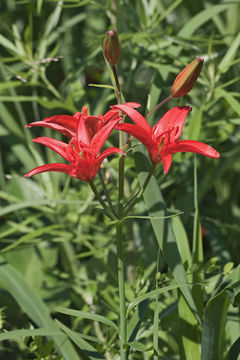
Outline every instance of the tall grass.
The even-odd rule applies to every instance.
[[[192,111],[182,137],[207,142],[221,153],[221,158],[217,160],[182,153],[174,155],[174,163],[168,176],[163,176],[161,167],[157,168],[143,197],[134,210],[134,218],[125,223],[123,251],[126,269],[127,335],[128,359],[164,359],[205,360],[238,359],[240,351],[239,292],[240,214],[239,191],[239,127],[240,123],[239,82],[240,27],[239,18],[240,5],[238,1],[209,1],[125,0],[107,1],[73,0],[51,1],[9,0],[0,4],[0,192],[1,203],[0,214],[1,239],[0,270],[0,359],[119,359],[118,308],[119,304],[116,271],[115,233],[101,211],[96,211],[97,202],[88,184],[72,179],[64,174],[46,173],[32,179],[24,179],[23,175],[33,167],[60,160],[56,154],[30,142],[32,138],[42,134],[52,136],[51,129],[24,129],[27,123],[58,114],[74,114],[87,104],[90,114],[104,113],[116,100],[102,52],[102,40],[107,29],[115,28],[119,36],[122,52],[118,70],[122,90],[125,100],[142,103],[140,111],[149,110],[169,94],[171,84],[179,71],[198,55],[205,58],[203,71],[193,90],[183,98],[173,100],[156,112],[149,120],[152,126],[171,107],[179,105],[192,105]],[[143,149],[137,145],[133,156],[126,159],[125,197],[130,198],[144,181],[149,162]],[[117,192],[114,183],[117,179],[117,159],[113,158],[104,164],[103,173],[109,180],[112,200],[117,203]],[[180,212],[184,214],[167,220],[161,219],[164,215]],[[113,136],[110,141],[116,146],[117,139]]]

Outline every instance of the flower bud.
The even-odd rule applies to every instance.
[[[106,59],[111,65],[115,65],[118,63],[121,53],[119,40],[117,34],[114,30],[111,30],[107,32],[103,43],[103,52]]]
[[[199,57],[196,57],[188,66],[184,68],[176,78],[172,86],[172,88],[171,93],[173,97],[181,97],[185,95],[191,90],[195,83],[201,71],[203,65],[204,59]]]

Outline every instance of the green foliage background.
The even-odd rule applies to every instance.
[[[159,316],[159,359],[200,359],[199,350],[202,336],[202,360],[237,359],[239,351],[239,266],[240,201],[239,192],[240,118],[239,87],[240,1],[138,0],[98,1],[62,0],[7,0],[0,3],[0,203],[1,254],[0,261],[0,326],[2,333],[0,352],[1,359],[95,359],[100,354],[107,359],[118,359],[118,338],[113,326],[103,321],[90,320],[85,313],[100,314],[116,325],[118,318],[118,296],[116,272],[115,233],[102,214],[94,209],[97,204],[89,185],[56,173],[46,173],[27,180],[22,176],[35,166],[59,161],[58,155],[30,141],[38,135],[59,136],[48,129],[24,129],[27,123],[58,114],[74,114],[87,104],[92,115],[103,113],[116,102],[114,92],[108,88],[88,85],[111,85],[101,48],[105,32],[114,27],[119,35],[122,53],[118,69],[122,90],[126,100],[140,102],[143,115],[146,108],[150,109],[169,94],[171,84],[178,73],[197,56],[203,56],[205,61],[202,73],[191,93],[183,98],[173,100],[158,111],[151,120],[152,124],[157,122],[167,109],[179,105],[192,105],[192,110],[184,129],[183,138],[203,141],[216,148],[222,154],[218,160],[185,154],[175,154],[173,164],[167,177],[162,176],[162,168],[157,169],[156,178],[170,212],[185,212],[178,218],[173,218],[173,227],[184,267],[190,281],[205,285],[193,287],[192,293],[195,300],[200,298],[203,326],[197,325],[176,286],[167,262],[162,256],[157,268],[158,243],[149,220],[135,219],[126,223],[125,245],[127,302],[131,304],[135,298],[155,289],[156,268],[160,271],[160,289],[173,285],[172,289],[161,293],[157,304]],[[154,297],[149,296],[139,319],[129,309],[130,335],[136,321],[141,323],[140,331],[131,346],[130,359],[153,359],[152,333],[157,332],[152,318],[156,313]],[[129,156],[126,162],[127,175],[126,198],[138,188],[137,172],[133,158]],[[112,198],[116,200],[117,159],[113,158],[104,168]],[[193,239],[200,227],[198,208],[204,233],[198,249],[194,249]],[[198,204],[194,203],[194,161],[198,168]],[[136,215],[147,216],[147,208],[142,200],[135,209]],[[61,308],[72,308],[83,312],[76,318]],[[19,333],[3,334],[18,329],[29,329]],[[182,323],[181,319],[189,320],[190,328]],[[117,146],[116,133],[110,140]]]

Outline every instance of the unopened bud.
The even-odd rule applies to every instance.
[[[201,71],[203,65],[204,59],[199,57],[196,57],[189,65],[184,68],[176,78],[172,86],[172,88],[171,93],[173,97],[181,97],[185,95],[191,90],[195,83]]]
[[[103,52],[106,59],[111,65],[115,65],[118,63],[121,53],[119,40],[117,34],[114,30],[111,30],[107,32],[103,43]]]

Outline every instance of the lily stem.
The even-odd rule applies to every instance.
[[[116,226],[117,248],[117,262],[118,276],[119,298],[120,321],[119,325],[120,345],[120,359],[122,360],[126,360],[127,358],[127,350],[125,345],[126,343],[126,316],[125,293],[124,271],[123,250],[123,227],[121,223],[120,223]]]
[[[135,197],[136,198],[133,198],[126,210],[124,212],[124,216],[126,216],[132,209],[142,196],[153,174],[153,172],[155,168],[156,164],[152,163],[151,167],[147,176],[144,182],[144,183]]]
[[[111,65],[113,73],[115,83],[116,87],[115,90],[116,88],[116,95],[118,104],[121,104],[121,91],[119,82],[117,72],[116,67],[115,65]]]
[[[92,190],[100,204],[101,204],[103,208],[106,212],[110,219],[115,220],[116,220],[116,219],[114,215],[110,210],[102,199],[95,186],[93,183],[94,182],[89,182],[90,185]]]
[[[156,275],[155,279],[156,285],[156,294],[155,301],[154,320],[154,324],[153,328],[154,328],[153,334],[153,338],[154,356],[153,360],[157,360],[159,359],[158,348],[158,337],[159,321],[159,317],[158,298],[158,283],[159,269],[160,251],[160,246],[158,247],[157,260]]]
[[[119,309],[120,313],[119,324],[120,348],[120,360],[127,360],[126,335],[126,315],[125,292],[124,272],[123,249],[123,226],[121,222],[119,222],[116,227],[117,255],[118,286],[119,290]],[[119,182],[118,197],[118,219],[122,220],[123,210],[124,186],[124,156],[121,156],[119,160],[119,174],[118,178]],[[116,96],[118,104],[121,104],[121,91],[117,73],[115,65],[112,65],[112,69],[114,77],[116,93]],[[119,134],[119,148],[123,151],[123,134],[121,131]]]
[[[118,217],[114,208],[111,200],[109,194],[108,190],[107,190],[105,182],[102,174],[101,169],[100,169],[98,173],[99,178],[104,191],[104,193],[106,197],[109,207],[116,218]]]
[[[152,109],[146,116],[146,118],[150,117],[153,113],[154,112],[167,102],[173,98],[172,94],[171,93],[168,97],[163,100]]]

